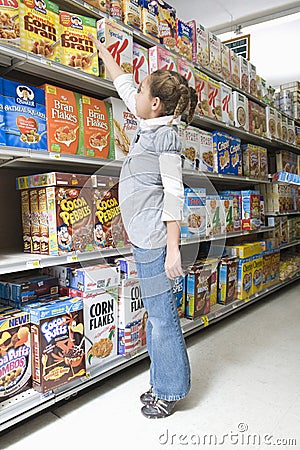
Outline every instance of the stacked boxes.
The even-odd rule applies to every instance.
[[[149,74],[159,69],[173,70],[176,71],[177,69],[177,57],[167,50],[161,47],[156,46],[149,48],[148,52],[149,58]]]
[[[184,202],[183,216],[183,220],[181,224],[181,238],[190,238],[202,236],[205,236],[206,232],[206,190],[203,188],[185,188],[184,195],[185,195]]]
[[[197,317],[201,316],[210,312],[210,294],[211,286],[210,288],[211,278],[211,266],[209,263],[205,263],[197,262],[194,266],[190,267],[187,274],[186,285],[186,317],[193,319]]]
[[[260,229],[260,191],[250,191],[252,190],[245,191],[241,190],[242,210],[242,230],[246,230],[251,231]]]
[[[134,42],[133,45],[133,73],[135,86],[138,87],[143,80],[148,74],[149,73],[148,54],[148,50],[144,47]]]

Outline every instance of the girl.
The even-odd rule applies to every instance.
[[[130,111],[139,118],[139,126],[121,170],[119,186],[119,200],[124,226],[133,245],[133,253],[139,278],[143,302],[148,314],[146,337],[148,351],[150,358],[150,389],[139,397],[144,405],[140,411],[148,418],[160,418],[170,416],[177,401],[187,396],[190,388],[190,366],[172,289],[172,280],[178,276],[183,276],[179,246],[184,193],[181,169],[180,142],[177,129],[182,114],[190,104],[188,124],[192,119],[197,102],[196,92],[188,86],[187,80],[175,71],[158,70],[145,78],[137,91],[134,87],[131,74],[125,74],[104,45],[93,39],[99,51],[99,56],[107,68],[118,93]]]

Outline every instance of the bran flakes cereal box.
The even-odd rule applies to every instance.
[[[202,25],[193,20],[186,22],[192,28],[193,34],[193,62],[196,63],[205,68],[209,68],[209,39],[208,30]]]
[[[193,57],[193,30],[188,24],[177,18],[176,19],[176,43],[178,54],[186,58],[191,61],[192,61]]]
[[[177,57],[167,50],[161,47],[155,46],[148,49],[149,61],[149,74],[159,69],[163,69],[177,71]]]
[[[122,2],[123,14],[123,21],[125,24],[137,29],[142,29],[142,20],[141,5],[141,1],[139,0],[123,0]]]
[[[83,122],[83,130],[84,154],[88,156],[106,159],[109,158],[111,159],[113,154],[113,135],[112,112],[111,104],[103,101],[83,95],[81,96],[82,108],[82,114],[81,118]]]
[[[198,128],[192,126],[188,126],[184,131],[184,146],[182,149],[183,167],[187,169],[196,169],[199,164],[199,135]]]
[[[141,291],[138,279],[131,278],[126,280],[122,280],[121,284],[119,288],[118,315],[118,354],[127,355],[133,354],[146,344],[146,326],[148,315],[144,307],[141,295]]]
[[[209,32],[209,39],[210,59],[210,67],[209,65],[210,70],[216,74],[221,75],[221,69],[222,71],[221,62],[221,42],[219,38],[213,34],[214,33]]]
[[[102,292],[96,291],[82,294],[84,313],[83,311],[84,320],[85,346],[86,370],[88,374],[96,368],[105,363],[117,355],[117,337],[118,313],[118,292],[117,287],[113,287]]]
[[[195,87],[198,97],[198,101],[195,112],[200,113],[200,114],[205,116],[209,116],[209,101],[208,97],[209,85],[209,77],[205,74],[195,69]]]
[[[177,51],[176,42],[176,9],[172,6],[163,0],[158,0],[158,6],[159,28],[159,35],[160,43],[170,50],[175,52]]]
[[[16,46],[20,46],[20,38],[19,15],[19,0],[2,0],[0,7],[0,43],[11,44]]]
[[[221,43],[221,61],[222,75],[225,81],[230,82],[231,75],[230,68],[230,49],[225,44]]]
[[[240,70],[240,88],[246,92],[250,92],[249,83],[249,73],[248,60],[247,60],[243,57],[240,55],[238,55],[239,66]]]
[[[221,121],[222,119],[221,95],[220,87],[220,83],[209,77],[208,80],[208,116],[214,119]]]
[[[234,125],[233,117],[234,119],[233,112],[232,92],[232,88],[221,82],[220,84],[221,96],[222,119],[222,121],[230,125]]]
[[[6,141],[6,145],[23,148],[29,148],[33,150],[47,150],[46,114],[45,101],[45,92],[41,89],[37,88],[20,83],[8,80],[3,80],[4,108],[5,125]]]
[[[234,51],[230,49],[230,71],[231,73],[230,80],[233,85],[239,88],[240,88],[240,72],[238,56]]]
[[[97,21],[97,37],[100,42],[104,43],[107,48],[115,60],[126,73],[133,73],[132,59],[133,49],[133,36],[132,31],[124,27],[118,22],[112,19],[103,18]],[[111,79],[104,65],[100,59],[100,76],[109,80]]]
[[[79,118],[82,114],[82,104],[80,100],[80,94],[55,86],[46,84],[43,87],[45,91],[47,118],[47,129],[48,151],[54,152],[74,154],[83,154],[84,152],[82,143],[79,136],[84,134],[79,132],[80,124]]]
[[[1,348],[0,365],[0,402],[1,402],[31,387],[31,354],[30,331],[30,315],[26,312],[11,312],[8,308],[7,312],[0,313],[0,344]]]
[[[63,11],[60,11],[61,39],[61,62],[66,65],[97,76],[99,75],[98,56],[97,50],[92,40],[88,37],[88,33],[91,33],[95,38],[97,37],[96,26],[96,19],[75,14]]]
[[[119,20],[122,20],[122,0],[110,0],[109,3],[109,14],[110,16]]]
[[[213,142],[212,133],[210,132],[199,129],[198,131],[199,137],[199,171],[208,172],[213,172]]]
[[[156,1],[154,2],[150,0],[141,0],[142,14],[142,30],[144,34],[152,39],[157,42],[159,42],[159,26],[158,9],[158,5]]]
[[[133,45],[133,73],[134,83],[137,88],[143,80],[148,74],[149,73],[148,54],[148,49],[134,42]]]
[[[60,34],[59,6],[56,4],[48,0],[43,0],[39,1],[35,0],[20,0],[19,5],[20,33],[20,46],[23,50],[28,51],[59,63],[61,61]]]
[[[180,58],[178,58],[178,67],[177,69],[180,74],[188,80],[189,85],[195,89],[195,88],[194,67],[192,63],[184,59]]]

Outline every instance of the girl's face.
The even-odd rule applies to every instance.
[[[143,119],[148,119],[156,117],[158,116],[156,109],[153,108],[153,105],[155,105],[156,99],[150,96],[149,76],[147,76],[140,85],[137,92],[136,97],[136,108],[137,116]]]

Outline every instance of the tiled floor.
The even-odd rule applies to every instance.
[[[192,389],[189,397],[179,403],[175,413],[167,419],[149,420],[141,416],[139,396],[148,386],[148,359],[143,361],[105,380],[95,388],[52,410],[22,424],[0,437],[0,450],[54,450],[70,449],[115,450],[119,449],[144,450],[193,448],[248,449],[300,449],[300,282],[290,287],[249,307],[225,320],[188,338],[187,343],[192,369]],[[286,440],[297,440],[296,445],[287,445]]]

